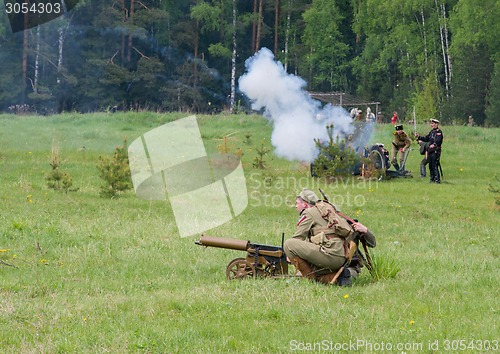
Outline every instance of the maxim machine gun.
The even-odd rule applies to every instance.
[[[284,237],[284,233],[282,236],[282,247],[252,243],[250,241],[201,235],[200,239],[194,243],[201,246],[224,248],[248,252],[245,258],[236,258],[229,263],[226,269],[226,275],[229,280],[236,279],[242,279],[248,277],[283,277],[288,275],[288,265],[283,247]]]

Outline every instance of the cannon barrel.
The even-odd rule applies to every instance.
[[[245,251],[247,250],[250,241],[235,239],[231,239],[218,237],[214,237],[202,235],[198,241],[195,241],[195,243],[202,246],[213,247],[223,248],[230,249]]]

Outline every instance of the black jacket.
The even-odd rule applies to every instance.
[[[435,145],[435,148],[430,148],[428,152],[432,152],[434,150],[440,150],[443,140],[443,135],[442,131],[438,128],[434,128],[425,136],[418,136],[417,140],[420,140],[429,143],[429,147],[431,145]]]

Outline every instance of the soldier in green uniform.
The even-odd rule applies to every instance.
[[[330,204],[319,200],[316,194],[310,190],[304,188],[296,198],[296,207],[299,214],[299,219],[296,226],[296,233],[284,243],[284,250],[289,260],[301,274],[304,277],[329,284],[335,274],[344,264],[348,255],[348,239],[358,235],[364,238],[368,246],[375,247],[376,243],[374,235],[369,231],[367,227],[357,222],[351,225],[342,217],[338,215],[334,207]],[[354,266],[345,270],[336,282],[340,285],[350,285],[352,276],[357,276],[359,268]]]
[[[407,134],[403,131],[403,125],[396,125],[395,130],[393,134],[394,135],[392,145],[391,159],[391,163],[395,166],[396,170],[400,170],[400,167],[404,168],[403,164],[404,160],[404,155],[406,151],[411,145],[411,141]],[[399,154],[399,165],[397,160]]]

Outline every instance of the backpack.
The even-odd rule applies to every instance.
[[[335,207],[331,204],[327,202],[323,201],[319,201],[315,205],[324,220],[328,221],[328,229],[331,229],[336,235],[341,237],[346,238],[352,235],[353,231],[352,227],[347,221],[347,220],[339,215],[338,214]]]

